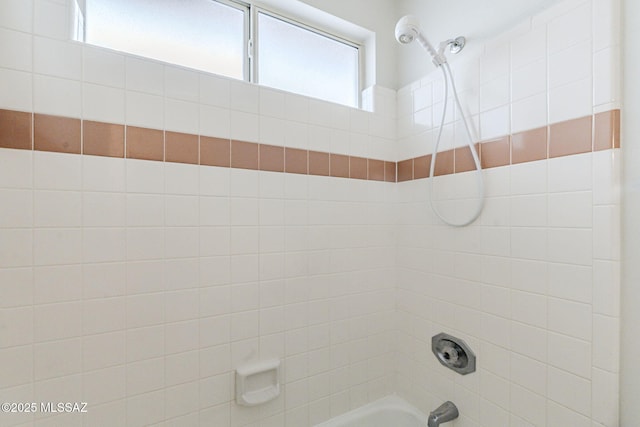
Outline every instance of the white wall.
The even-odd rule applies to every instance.
[[[638,168],[640,161],[640,124],[637,119],[640,115],[640,103],[638,97],[640,90],[640,57],[638,49],[640,42],[640,30],[637,25],[640,20],[640,4],[633,0],[625,0],[623,4],[624,28],[623,49],[624,67],[624,107],[622,111],[623,153],[623,181],[624,185],[622,225],[624,232],[623,237],[622,304],[621,369],[621,425],[628,426],[636,424],[640,418],[640,408],[637,403],[640,399],[640,345],[638,338],[638,325],[640,325],[640,267],[640,246],[637,238],[640,234],[640,223],[637,216],[640,211],[640,172]]]
[[[459,230],[442,224],[428,208],[428,182],[422,179],[399,183],[398,274],[398,391],[427,413],[447,399],[457,403],[462,418],[453,425],[476,426],[516,425],[539,426],[618,426],[620,259],[620,149],[611,149],[485,169],[486,206],[478,222]],[[481,140],[486,141],[620,107],[619,71],[619,2],[615,0],[566,0],[528,19],[516,29],[488,40],[478,57],[466,57],[452,64],[466,111],[471,112]],[[429,154],[438,128],[443,96],[440,72],[435,71],[398,90],[398,128],[399,160]],[[478,355],[478,372],[462,377],[442,368],[430,352],[430,337],[442,331],[462,337]],[[474,172],[437,177],[434,186],[436,204],[451,220],[473,208]],[[445,149],[465,143],[450,113],[444,131]]]
[[[398,2],[399,16],[409,14],[416,15],[420,20],[425,35],[434,46],[442,41],[459,36],[466,36],[469,44],[464,55],[468,57],[468,52],[479,44],[521,22],[525,18],[559,1],[560,0],[523,0],[519,1],[505,0],[494,0],[479,2],[475,0],[445,1],[402,0]],[[397,69],[397,87],[401,87],[419,78],[433,69],[431,61],[417,44],[401,48],[398,54]]]

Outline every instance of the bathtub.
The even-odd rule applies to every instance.
[[[388,396],[317,425],[314,427],[426,427],[427,416],[397,396]]]

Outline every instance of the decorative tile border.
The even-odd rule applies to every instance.
[[[431,154],[395,162],[331,153],[268,145],[250,142],[92,121],[56,116],[0,109],[0,147],[8,148],[160,161],[277,172],[392,182],[400,182],[429,177]],[[486,141],[476,144],[483,169],[490,168],[620,147],[620,109],[604,112]],[[467,146],[438,153],[435,175],[439,176],[470,171],[476,168]]]
[[[481,166],[485,169],[590,152],[620,148],[620,110],[616,109],[581,118],[574,119],[519,133],[477,143]],[[434,175],[439,176],[454,173],[460,173],[475,169],[471,154],[466,146],[455,149],[439,152]],[[398,182],[429,177],[431,155],[398,161]]]

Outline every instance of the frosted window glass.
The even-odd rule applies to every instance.
[[[244,78],[244,58],[245,54],[244,31],[244,11],[233,7],[210,0],[87,0],[86,21],[86,42],[92,44],[184,66],[240,79]]]
[[[265,14],[260,12],[258,19],[258,80],[260,84],[338,103],[358,107],[358,49],[347,44]]]

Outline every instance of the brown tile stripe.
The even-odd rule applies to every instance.
[[[592,151],[592,117],[590,116],[549,125],[549,158],[561,157],[576,154],[584,153]]]
[[[385,179],[385,162],[381,160],[369,159],[367,161],[367,180],[384,181]]]
[[[511,140],[511,163],[515,164],[540,160],[547,159],[548,151],[548,131],[547,127],[542,127],[536,129],[530,130],[512,135]]]
[[[199,164],[199,139],[197,135],[165,131],[165,161],[170,162],[192,164]]]
[[[414,179],[414,159],[406,159],[408,160],[401,161],[397,163],[397,181],[402,182],[412,180]]]
[[[249,142],[99,122],[42,114],[0,109],[0,148],[6,148],[93,155],[227,167],[394,182],[425,178],[429,176],[431,154],[394,162],[330,153],[280,147]],[[489,168],[620,147],[620,110],[613,110],[479,143],[481,161],[484,168]],[[468,148],[464,147],[438,153],[434,175],[457,173],[475,169]]]
[[[81,120],[78,119],[39,114],[34,114],[34,149],[38,151],[46,151],[76,154],[81,154]]]
[[[454,155],[454,165],[455,173],[459,173],[464,172],[475,170],[476,168],[472,153],[468,146],[463,147],[455,148]],[[475,144],[475,149],[478,156],[480,155],[480,144]]]
[[[481,164],[483,169],[504,166],[511,164],[511,143],[510,136],[505,136],[501,138],[484,142],[480,144],[480,156]]]
[[[31,150],[33,147],[33,114],[29,113],[0,109],[0,147],[4,148],[23,149]]]
[[[126,157],[134,159],[158,161],[164,161],[164,132],[160,130],[150,129],[131,126],[126,126]]]
[[[125,137],[123,125],[112,124],[92,121],[83,121],[83,154],[100,156],[124,158],[124,143]]]

